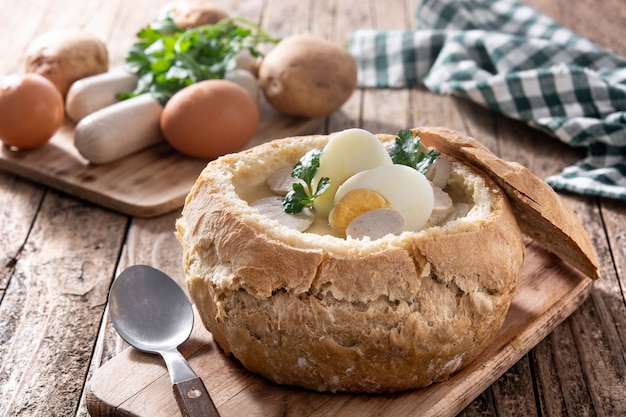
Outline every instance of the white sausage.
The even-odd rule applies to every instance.
[[[426,228],[443,223],[451,215],[455,212],[455,207],[451,198],[447,193],[440,188],[433,185],[434,205],[430,216],[424,228]]]
[[[278,169],[266,180],[266,184],[271,191],[275,194],[280,196],[284,196],[288,194],[293,188],[293,183],[299,182],[305,184],[302,180],[292,177],[291,175],[293,168],[290,166],[286,166]]]
[[[388,208],[380,208],[365,212],[350,222],[346,229],[346,235],[354,239],[362,239],[367,236],[372,240],[379,239],[388,234],[399,235],[404,229],[406,222],[404,217],[399,211]]]
[[[139,77],[122,69],[118,69],[80,79],[73,83],[68,92],[66,99],[66,112],[69,118],[76,123],[89,114],[108,106],[118,102],[117,93],[135,90]]]
[[[446,187],[450,177],[451,169],[451,162],[445,155],[441,154],[436,159],[430,167],[425,175],[435,186],[442,189]]]
[[[163,108],[157,100],[147,93],[103,108],[85,117],[77,124],[75,132],[75,146],[82,156],[94,164],[103,164],[115,161],[140,150],[163,141],[164,139],[160,126],[160,119]]]
[[[282,204],[283,198],[278,196],[273,196],[260,199],[252,203],[251,206],[257,209],[263,215],[277,221],[283,225],[301,232],[305,231],[310,227],[314,220],[314,215],[310,209],[306,208],[301,212],[297,214],[290,214],[285,212]]]

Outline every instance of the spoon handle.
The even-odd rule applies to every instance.
[[[197,377],[173,384],[173,389],[176,401],[184,417],[219,417],[219,414],[202,381],[198,376]]]

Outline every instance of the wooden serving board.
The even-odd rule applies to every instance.
[[[295,387],[281,386],[248,372],[233,358],[225,356],[202,325],[197,315],[192,337],[181,346],[181,351],[204,382],[222,417],[237,416],[421,416],[454,416],[496,380],[573,312],[585,299],[592,289],[593,281],[581,275],[535,243],[531,243],[527,248],[521,281],[502,329],[482,357],[446,381],[421,390],[391,395],[361,395],[320,393]],[[106,363],[96,371],[89,383],[87,395],[87,407],[92,417],[129,416],[155,417],[166,416],[180,416],[172,391],[171,382],[161,358],[129,348]]]
[[[66,120],[61,129],[42,147],[25,151],[13,150],[5,146],[0,146],[0,169],[5,170],[107,208],[129,215],[141,217],[154,217],[182,207],[186,196],[202,170],[209,161],[187,157],[177,152],[165,142],[109,164],[93,165],[81,156],[73,145],[75,124]],[[256,134],[246,148],[277,138],[314,133],[323,119],[304,119],[287,117],[273,110],[263,101],[259,101],[261,121]]]

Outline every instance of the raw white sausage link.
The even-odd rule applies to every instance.
[[[163,108],[150,94],[144,94],[127,100],[122,101],[97,111],[84,118],[77,124],[75,132],[75,146],[82,156],[94,164],[102,164],[109,163],[148,147],[164,140],[160,126],[160,119]]]
[[[68,92],[66,100],[66,113],[71,120],[77,122],[89,114],[108,106],[118,102],[117,94],[126,91],[131,91],[137,86],[138,76],[121,69],[119,69],[88,77],[79,80],[73,83]]]

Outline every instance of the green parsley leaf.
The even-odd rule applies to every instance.
[[[171,96],[184,87],[203,80],[224,78],[226,72],[235,68],[237,59],[241,52],[248,50],[254,57],[262,56],[257,47],[260,43],[277,43],[278,39],[272,38],[257,25],[246,19],[239,17],[227,18],[216,23],[183,30],[173,22],[171,13],[156,19],[149,25],[137,31],[137,41],[130,49],[125,62],[126,69],[139,76],[139,81],[135,90],[118,94],[118,98],[125,99],[150,92],[164,106]]]
[[[400,130],[393,144],[389,150],[390,155],[394,164],[399,164],[408,166],[414,168],[415,166],[419,143],[419,138],[417,135],[415,141],[410,130]]]
[[[422,152],[419,153],[418,161],[415,167],[417,171],[425,175],[430,167],[435,161],[440,154],[440,152],[432,150],[425,154]]]
[[[304,182],[304,185],[300,182],[295,182],[292,186],[292,190],[284,197],[283,204],[284,209],[287,213],[294,214],[300,213],[306,206],[314,207],[314,200],[328,188],[330,184],[330,179],[326,177],[321,178],[314,191],[312,181],[319,167],[319,162],[322,152],[320,149],[313,149],[306,153],[294,166],[291,176]]]
[[[432,150],[426,154],[419,150],[420,139],[417,131],[414,136],[411,130],[400,130],[393,144],[388,151],[394,164],[399,164],[408,166],[415,169],[424,175],[440,154],[438,151]]]

